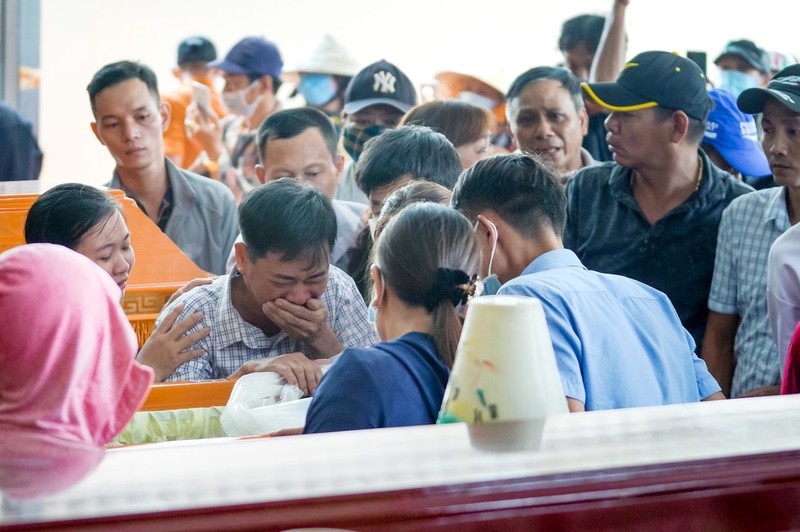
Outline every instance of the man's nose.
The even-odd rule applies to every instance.
[[[298,285],[293,286],[291,290],[284,295],[284,299],[295,305],[304,305],[313,295],[309,289],[301,283],[296,284]]]
[[[765,153],[775,155],[786,155],[786,140],[784,136],[780,134],[775,134],[768,140],[763,141]]]
[[[537,124],[535,132],[537,137],[547,137],[553,135],[553,130],[549,121],[545,119],[541,119]]]
[[[604,125],[607,131],[614,133],[618,133],[618,119],[615,112],[613,112],[608,115],[604,122]]]
[[[140,129],[139,125],[133,122],[125,122],[123,125],[123,132],[126,140],[131,140],[138,139],[140,135]]]

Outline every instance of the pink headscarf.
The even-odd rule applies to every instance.
[[[109,275],[87,258],[62,246],[47,244],[31,244],[14,248],[0,255],[0,435],[0,471],[5,477],[16,464],[21,471],[34,472],[22,466],[25,461],[44,471],[52,469],[66,473],[76,465],[64,458],[78,452],[87,455],[85,461],[97,463],[102,456],[101,446],[111,440],[124,428],[144,399],[153,377],[152,370],[136,363],[137,344],[136,336],[119,303],[120,291]],[[0,477],[0,487],[18,484],[14,479]]]

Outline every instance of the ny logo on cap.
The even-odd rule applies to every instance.
[[[395,86],[396,78],[390,73],[386,71],[381,71],[374,74],[373,91],[384,93],[395,93]]]

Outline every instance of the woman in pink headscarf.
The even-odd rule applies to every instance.
[[[103,456],[103,446],[123,429],[143,400],[153,379],[153,371],[136,362],[137,338],[119,303],[121,290],[108,274],[86,257],[59,245],[33,244],[14,248],[0,255],[0,429],[0,491],[13,498],[29,498],[59,491],[80,479],[97,465]]]

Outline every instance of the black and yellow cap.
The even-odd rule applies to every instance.
[[[616,82],[604,83],[582,83],[583,92],[599,105],[609,110],[623,112],[634,111],[659,106],[676,110],[681,110],[691,117],[700,120],[705,120],[710,112],[712,103],[707,93],[705,76],[699,66],[692,61],[673,53],[658,51],[648,51],[637,55],[625,65]]]

